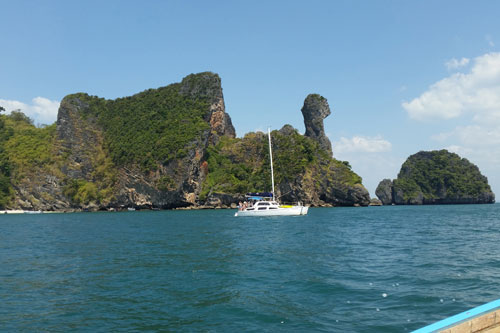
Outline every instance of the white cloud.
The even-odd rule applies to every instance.
[[[333,141],[333,150],[334,154],[353,152],[362,152],[371,153],[386,152],[391,150],[392,146],[390,142],[384,139],[380,136],[372,137],[356,136],[349,138],[341,137],[339,141]]]
[[[489,34],[485,36],[485,38],[487,42],[490,47],[494,47],[495,45],[495,44],[492,39],[491,34],[490,36]]]
[[[482,173],[488,177],[493,190],[500,190],[500,137],[500,53],[487,53],[472,60],[470,69],[464,72],[458,72],[444,78],[430,86],[428,90],[409,102],[403,102],[402,105],[410,117],[417,120],[447,119],[453,119],[454,128],[435,134],[431,138],[442,146],[468,159],[479,167]]]
[[[380,181],[385,178],[394,178],[398,171],[403,161],[401,158],[395,158],[392,154],[392,144],[379,135],[373,137],[365,136],[354,136],[350,138],[342,137],[338,141],[332,140],[333,156],[335,159],[348,161],[352,167],[352,170],[362,177],[362,183],[368,190],[373,197],[377,186]]]
[[[474,120],[478,122],[489,122],[493,119],[500,120],[500,53],[489,53],[474,59],[474,63],[471,69],[468,73],[456,73],[437,82],[430,86],[430,88],[420,96],[408,102],[403,102],[402,106],[408,113],[411,118],[419,120],[439,119],[450,119],[459,117],[467,113],[474,115]]]
[[[348,161],[352,167],[352,170],[362,177],[362,183],[367,189],[372,197],[375,197],[375,190],[381,180],[386,178],[395,179],[405,159],[401,157],[397,157],[390,153],[372,153],[368,154],[364,153],[347,152],[345,153],[333,154],[335,159]]]
[[[475,147],[482,146],[480,147],[491,146],[500,146],[500,126],[490,126],[471,125],[467,126],[459,126],[453,131],[448,134],[449,138],[458,138],[459,142],[468,146],[469,147]]]
[[[31,104],[26,104],[22,102],[13,100],[8,100],[0,99],[0,106],[4,107],[8,114],[9,113],[14,110],[20,110],[34,121],[35,124],[52,124],[56,120],[60,102],[47,99],[43,97],[37,97],[33,99]]]
[[[462,58],[459,60],[455,58],[453,58],[448,61],[445,64],[448,69],[448,70],[452,70],[460,68],[465,66],[469,63],[469,59],[467,58]]]
[[[443,148],[449,151],[461,155],[459,154],[463,154],[464,148],[458,145],[450,145],[450,146]]]

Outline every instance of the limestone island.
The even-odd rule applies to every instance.
[[[141,209],[171,209],[234,208],[247,192],[271,190],[267,136],[262,132],[250,133],[238,139],[230,117],[226,112],[220,76],[210,72],[187,75],[181,82],[156,89],[149,89],[132,96],[110,100],[82,93],[68,95],[61,101],[56,124],[37,128],[21,111],[0,115],[0,209],[38,211],[63,211]],[[323,119],[331,113],[327,100],[320,95],[310,94],[305,100],[302,110],[306,131],[303,136],[289,124],[272,132],[276,194],[282,202],[300,202],[314,206],[367,206],[370,202],[369,193],[362,184],[362,179],[352,171],[348,162],[336,160],[332,156],[331,144],[324,132]]]
[[[495,202],[495,196],[490,187],[486,177],[481,174],[477,166],[456,154],[444,150],[434,151],[422,151],[410,156],[403,164],[396,180],[385,179],[380,182],[376,190],[376,195],[384,205],[410,205],[443,204],[482,204]]]

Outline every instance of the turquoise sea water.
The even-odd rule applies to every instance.
[[[0,331],[206,331],[229,332],[243,331],[322,332],[399,332],[410,331],[478,305],[500,298],[500,204],[447,206],[343,208],[311,208],[307,217],[235,218],[230,210],[53,214],[0,216]]]

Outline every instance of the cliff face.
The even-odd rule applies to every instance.
[[[393,202],[393,198],[392,194],[393,188],[393,182],[389,179],[383,179],[379,184],[376,189],[375,193],[378,198],[382,203],[384,205],[391,205]]]
[[[480,173],[478,167],[458,155],[444,150],[438,151],[422,151],[409,157],[402,166],[397,178],[393,181],[386,179],[381,182],[377,188],[376,194],[383,204],[411,205],[434,204],[472,204],[495,203],[495,196],[488,184],[487,178]]]
[[[86,96],[69,97],[62,103],[58,118],[58,134],[68,155],[68,167],[63,167],[63,173],[70,179],[79,179],[95,185],[99,192],[103,191],[109,193],[108,197],[101,196],[98,206],[146,208],[150,207],[171,208],[195,205],[205,175],[200,169],[201,162],[204,158],[207,146],[218,142],[221,136],[235,137],[235,131],[230,118],[225,109],[220,77],[209,72],[186,76],[181,83],[156,90],[150,90],[123,100],[104,101]],[[136,117],[136,105],[142,104],[146,99],[149,104],[140,117]],[[135,147],[130,141],[139,139],[152,141]],[[96,200],[87,203],[76,200],[71,200],[75,204],[87,206],[95,204]],[[100,176],[95,173],[105,163],[107,169]],[[135,127],[133,131],[126,133],[128,126]],[[151,131],[158,131],[157,136],[151,135]],[[108,161],[95,159],[100,156]],[[131,161],[127,155],[135,155]],[[115,126],[122,122],[124,126]]]
[[[195,100],[198,99],[205,99],[209,101],[209,110],[204,118],[210,125],[211,132],[210,130],[209,142],[213,144],[217,143],[220,137],[223,136],[235,137],[236,135],[235,130],[232,124],[230,116],[225,111],[225,105],[222,90],[221,80],[219,76],[206,72],[208,73],[194,74],[190,75],[183,79],[180,88],[180,94]]]
[[[113,100],[107,100],[81,93],[66,96],[61,103],[56,124],[43,129],[36,129],[29,122],[15,125],[14,136],[5,144],[13,162],[11,176],[12,197],[6,207],[34,210],[91,210],[132,207],[141,208],[167,208],[228,206],[240,200],[246,191],[262,191],[270,188],[267,136],[262,133],[249,133],[242,139],[235,138],[235,131],[225,107],[220,77],[216,74],[206,72],[187,76],[182,82],[156,89],[150,89],[132,96]],[[284,201],[299,201],[317,206],[346,205],[369,205],[369,196],[359,177],[345,164],[331,158],[331,144],[324,134],[323,120],[330,112],[326,99],[318,95],[309,95],[302,110],[307,129],[305,137],[288,125],[273,133],[273,150],[276,160],[277,195]],[[32,147],[38,136],[43,137],[34,155],[23,157],[23,148],[16,142],[25,142]],[[3,116],[12,124],[8,116]]]

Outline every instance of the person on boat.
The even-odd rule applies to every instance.
[[[239,201],[238,206],[239,211],[241,211],[243,209],[243,205],[241,201]]]

